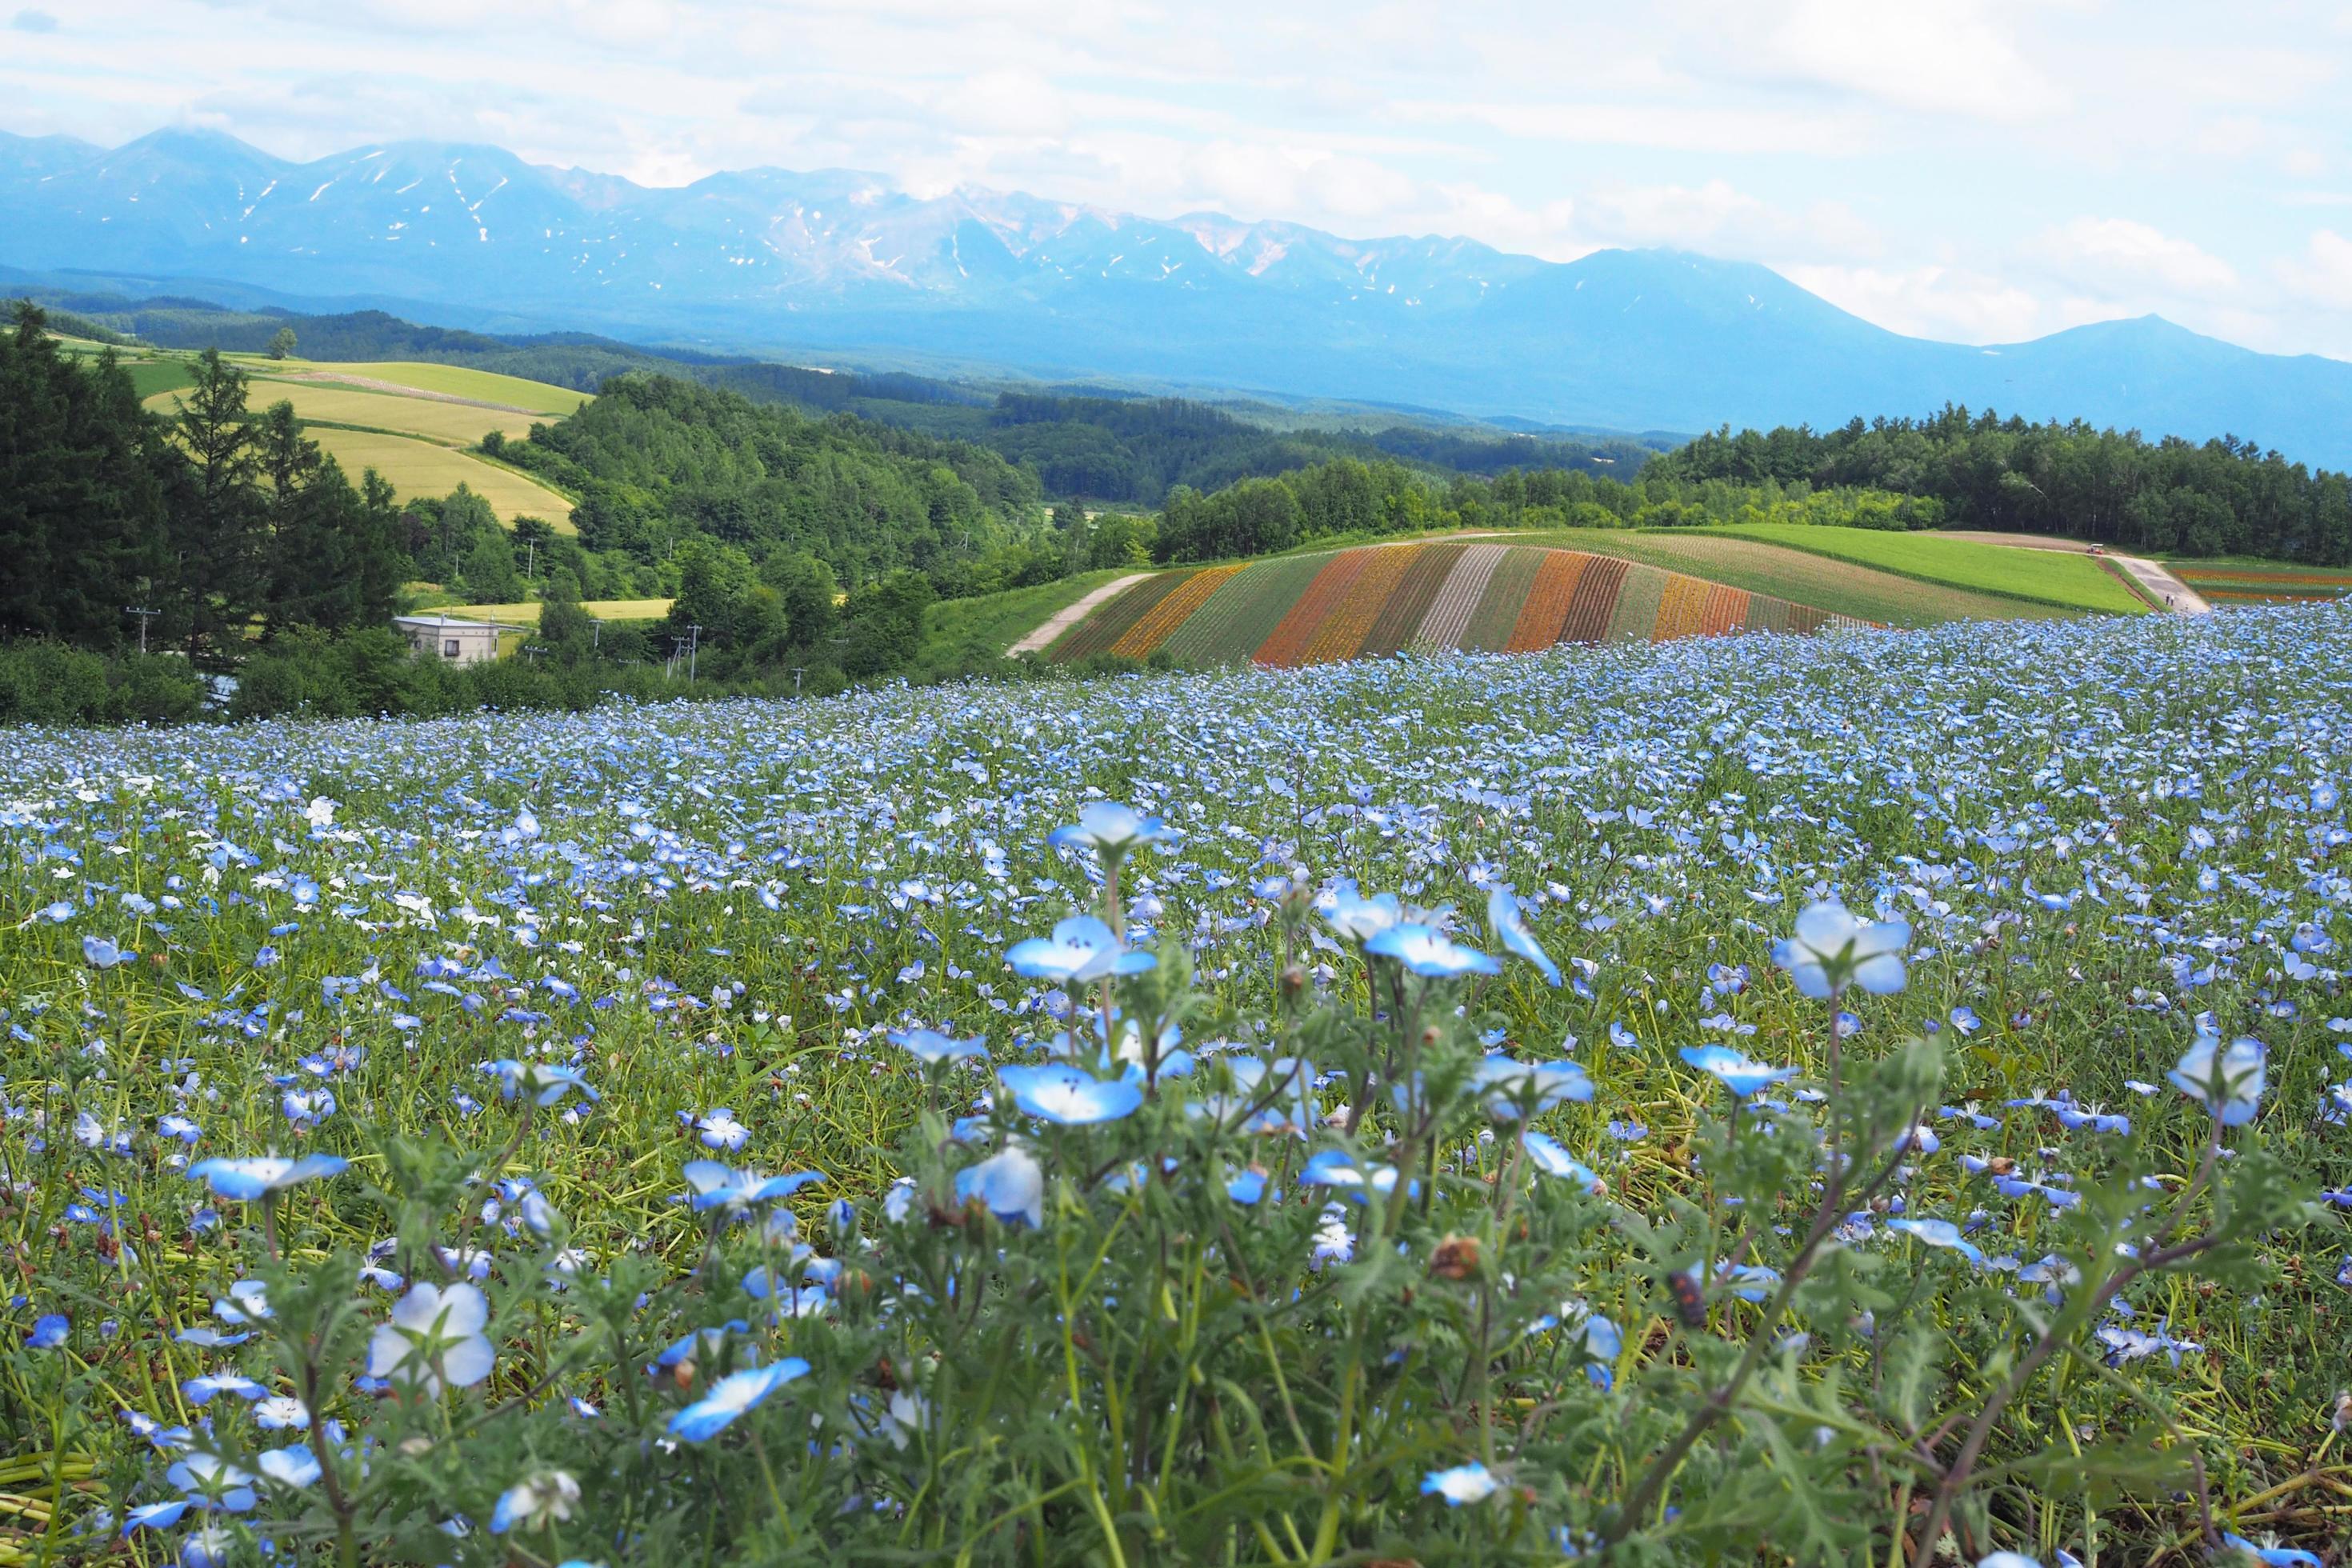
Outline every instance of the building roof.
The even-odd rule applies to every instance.
[[[428,615],[394,616],[394,624],[404,627],[443,629],[457,631],[478,631],[499,632],[522,629],[497,623]]]

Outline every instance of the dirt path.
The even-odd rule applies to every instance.
[[[1053,615],[1042,625],[1014,643],[1007,651],[1008,658],[1043,650],[1095,608],[1120,592],[1152,574],[1148,573],[1137,573],[1121,576],[1089,592],[1069,605]]]
[[[2157,602],[2176,615],[2195,616],[2211,613],[2211,605],[2158,562],[2107,551],[2100,553],[2131,576]],[[2013,534],[1982,531],[1954,531],[1941,536],[2017,548],[2090,554],[2093,548],[2084,542],[2050,536]]]

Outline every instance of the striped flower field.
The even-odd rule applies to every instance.
[[[1863,622],[1647,565],[1567,550],[1452,541],[1366,547],[1155,574],[1105,603],[1053,645],[1046,658],[1062,663],[1107,653],[1141,660],[1160,650],[1185,663],[1242,663],[1292,668],[1410,650],[1534,651],[1560,643],[1648,641],[1764,631],[1800,633]]]

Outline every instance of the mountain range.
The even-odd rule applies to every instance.
[[[2090,325],[2020,343],[1981,348],[1906,337],[1867,323],[1758,265],[1659,250],[1608,250],[1559,264],[1444,237],[1348,239],[1305,226],[1197,213],[1165,220],[971,187],[919,198],[868,173],[753,168],[661,189],[593,172],[537,166],[497,147],[416,142],[373,145],[297,164],[216,132],[170,129],[110,150],[68,138],[0,136],[0,262],[23,272],[133,278],[196,293],[228,284],[314,304],[370,305],[489,330],[593,327],[632,339],[887,363],[988,365],[1042,375],[1407,404],[1493,418],[1633,430],[1843,422],[1854,416],[1925,414],[1947,402],[2200,439],[2227,434],[2330,467],[2352,467],[2352,363],[2257,353],[2149,317]]]

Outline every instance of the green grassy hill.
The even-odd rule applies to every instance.
[[[1757,524],[1694,531],[1703,538],[1742,539],[1851,563],[1916,581],[2075,610],[2136,615],[2147,607],[2125,584],[2089,555],[2047,551],[2023,551],[2001,545],[1925,533],[1784,524]]]

